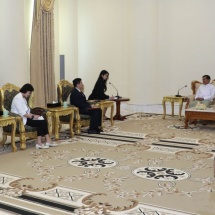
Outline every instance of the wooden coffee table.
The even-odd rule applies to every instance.
[[[194,108],[188,108],[190,109],[185,109],[185,128],[188,128],[188,124],[189,120],[215,120],[215,110],[211,108],[208,108],[204,110],[197,110]]]

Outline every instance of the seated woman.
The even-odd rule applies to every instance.
[[[31,94],[34,90],[33,86],[30,84],[26,84],[20,89],[20,93],[17,94],[14,98],[12,102],[11,108],[11,112],[12,112],[19,115],[23,118],[23,121],[24,125],[28,125],[33,127],[37,127],[37,138],[36,149],[45,149],[50,147],[48,146],[57,146],[57,144],[53,143],[49,135],[47,121],[43,119],[41,119],[41,116],[30,113],[30,109],[26,100]],[[46,140],[45,144],[42,143],[42,136],[45,136]]]
[[[101,100],[110,99],[114,99],[113,95],[112,97],[111,97],[105,94],[106,90],[107,90],[107,88],[106,84],[109,77],[109,75],[108,71],[104,70],[103,69],[100,73],[100,74],[97,80],[93,90],[91,94],[88,99],[91,100]],[[103,118],[106,119],[108,118],[105,115],[107,109],[105,109],[103,114],[104,114]]]

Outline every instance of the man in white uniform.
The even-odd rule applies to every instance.
[[[203,84],[201,85],[197,91],[195,98],[195,101],[192,101],[189,106],[190,107],[194,107],[199,102],[207,106],[208,108],[212,103],[212,102],[215,97],[215,86],[209,83],[211,79],[209,75],[204,75],[202,78],[202,80]]]

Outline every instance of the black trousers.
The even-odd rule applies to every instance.
[[[26,126],[27,125],[28,125],[32,127],[37,127],[37,136],[44,136],[48,134],[49,134],[48,129],[48,125],[46,120],[34,120],[27,118]]]
[[[95,130],[96,129],[100,126],[101,126],[101,123],[102,113],[101,109],[79,109],[81,115],[82,114],[90,115],[91,118],[90,123],[89,129],[91,130]]]

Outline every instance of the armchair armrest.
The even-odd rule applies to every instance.
[[[189,95],[184,98],[187,100],[194,101],[195,99],[195,95],[193,94],[191,95]]]
[[[79,111],[79,108],[76,107],[71,105],[71,107],[73,107],[74,108],[75,118],[77,121],[80,121],[81,119]]]
[[[25,133],[25,126],[24,126],[22,117],[15,113],[10,112],[9,115],[15,117],[16,122],[18,126],[17,127],[19,131],[19,133]]]
[[[79,108],[73,105],[70,104],[67,106],[72,107],[73,107],[74,111],[74,119],[80,121],[81,119],[79,111]]]
[[[185,106],[185,108],[186,110],[189,106],[190,102],[195,100],[195,95],[193,94],[191,95],[189,95],[185,97],[185,101],[187,102]]]

